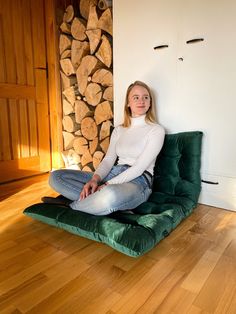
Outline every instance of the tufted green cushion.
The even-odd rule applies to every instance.
[[[200,163],[202,132],[194,131],[196,132],[186,132],[166,135],[163,148],[157,159],[155,169],[153,192],[148,201],[142,204],[133,210],[134,214],[130,214],[123,212],[116,212],[108,216],[96,216],[72,210],[62,206],[46,204],[41,203],[32,205],[24,210],[24,214],[43,222],[53,226],[58,227],[70,232],[96,241],[105,243],[117,250],[132,257],[140,256],[153,248],[159,241],[165,237],[186,217],[190,214],[197,203],[201,187],[200,182]]]
[[[201,190],[200,166],[201,158],[201,152],[202,132],[194,131],[196,132],[186,132],[175,134],[166,134],[163,147],[156,161],[154,172],[154,177],[153,192],[147,204],[143,204],[136,208],[135,212],[143,213],[147,213],[146,207],[149,207],[148,212],[154,213],[159,212],[155,205],[164,196],[159,193],[164,193],[165,199],[162,203],[170,202],[175,204],[180,202],[183,206],[184,213],[188,214],[188,209],[195,207]]]
[[[190,132],[188,133],[183,133],[168,135],[166,135],[163,148],[157,159],[155,170],[155,182],[154,191],[158,191],[174,195],[187,196],[191,198],[195,201],[197,200],[199,194],[200,184],[200,174],[199,172],[200,164],[201,144],[202,132]]]

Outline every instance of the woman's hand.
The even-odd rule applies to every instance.
[[[80,196],[79,200],[83,200],[84,199],[91,194],[97,191],[99,186],[98,185],[99,180],[100,182],[100,177],[97,175],[95,176],[89,181],[85,184],[80,194]]]
[[[105,183],[99,186],[98,187],[96,191],[99,191],[109,184]]]

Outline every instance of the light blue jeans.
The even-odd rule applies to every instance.
[[[144,174],[129,182],[120,184],[109,184],[102,189],[90,195],[86,198],[80,201],[79,200],[80,194],[83,188],[84,184],[88,182],[92,177],[94,173],[75,170],[66,169],[62,170],[58,170],[51,172],[49,179],[49,184],[53,189],[67,198],[73,201],[69,206],[73,209],[95,215],[107,215],[115,211],[122,210],[131,210],[147,200],[152,192],[151,187],[151,178],[145,175]],[[128,165],[117,165],[112,168],[110,172],[104,180],[105,182],[127,169]]]

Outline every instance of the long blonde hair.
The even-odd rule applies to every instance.
[[[144,87],[148,92],[150,97],[150,106],[146,114],[145,120],[148,122],[154,123],[157,122],[156,117],[153,99],[150,88],[144,82],[140,81],[135,81],[134,83],[130,84],[127,90],[126,94],[124,110],[124,121],[122,125],[124,127],[129,127],[131,124],[131,111],[129,105],[128,107],[129,101],[129,95],[133,87],[138,86]]]

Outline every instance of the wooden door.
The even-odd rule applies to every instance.
[[[4,182],[49,171],[51,167],[50,156],[49,121],[49,108],[48,104],[46,48],[45,42],[44,1],[40,0],[0,0],[0,182]]]

